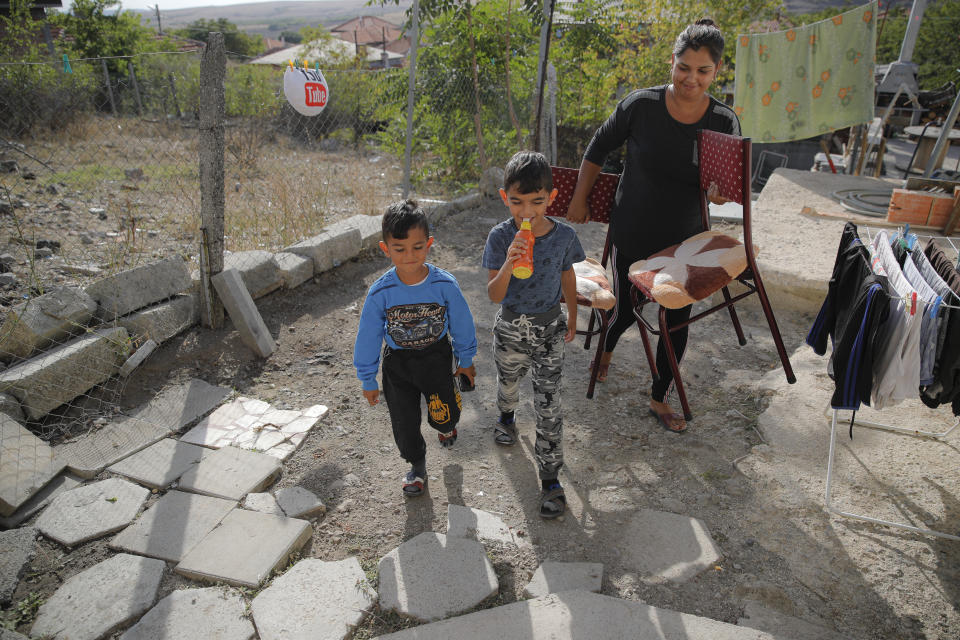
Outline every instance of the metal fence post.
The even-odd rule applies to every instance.
[[[201,203],[201,249],[200,253],[201,321],[204,326],[215,329],[222,328],[224,321],[223,306],[211,282],[211,276],[223,270],[225,196],[224,191],[224,153],[225,77],[226,59],[223,33],[211,32],[201,60],[199,114],[199,160]]]
[[[117,110],[111,82],[106,61],[107,60],[101,59],[101,63],[104,75],[105,83],[111,109],[113,116],[117,117]]]
[[[411,190],[411,164],[413,129],[413,114],[415,102],[415,89],[416,59],[419,35],[419,0],[413,0],[412,15],[411,46],[409,54],[408,93],[404,169],[404,175],[403,198],[407,198]]]
[[[135,96],[137,108],[137,114],[142,117],[143,113],[143,108],[140,94],[132,61],[128,61],[128,73]]]

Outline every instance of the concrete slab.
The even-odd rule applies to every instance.
[[[245,345],[261,357],[266,358],[276,349],[276,345],[256,307],[238,272],[231,269],[215,274],[211,279],[223,303],[226,310]]]
[[[369,584],[359,563],[354,556],[337,562],[327,562],[311,558],[301,560],[255,597],[252,603],[253,615],[261,640],[342,640],[363,620],[376,600],[376,593]]]
[[[314,405],[303,410],[276,410],[264,401],[245,397],[239,397],[219,408],[183,436],[180,440],[212,448],[231,446],[266,453],[283,460],[293,453],[316,423],[326,415],[328,408],[323,405]]]
[[[25,414],[31,419],[39,419],[55,408],[73,399],[114,375],[128,355],[129,345],[127,331],[121,327],[115,327],[95,330],[5,370],[0,375],[0,391],[14,396],[20,403]]]
[[[327,228],[319,235],[309,238],[283,249],[283,251],[311,258],[314,264],[314,273],[318,274],[329,270],[347,260],[356,256],[361,249],[361,232],[354,226],[340,223]]]
[[[499,584],[491,564],[482,545],[475,541],[462,538],[455,538],[432,532],[424,532],[405,542],[379,560],[379,581],[380,605],[383,609],[392,610],[424,620],[434,620],[460,613],[475,606],[498,591]]]
[[[281,467],[280,461],[273,456],[231,447],[224,447],[209,454],[181,477],[178,485],[181,490],[239,501],[248,493],[258,491],[270,485],[279,474]]]
[[[80,440],[55,447],[55,453],[64,460],[73,472],[90,479],[107,467],[165,438],[214,408],[231,392],[227,389],[211,385],[199,379],[192,379],[186,383],[168,387],[134,412],[132,416],[122,418]]]
[[[117,477],[78,487],[57,496],[40,516],[36,523],[37,528],[46,536],[66,546],[72,546],[114,532],[128,525],[134,518],[149,495],[149,490]]]
[[[243,502],[243,508],[253,511],[280,516],[286,515],[272,494],[264,492],[248,493]]]
[[[0,604],[5,605],[9,603],[14,592],[26,567],[35,555],[38,531],[31,526],[0,533]]]
[[[287,252],[279,252],[274,255],[274,259],[278,266],[283,284],[284,288],[291,289],[296,288],[314,276],[314,269],[313,261],[308,257]]]
[[[192,640],[200,638],[204,640],[250,640],[255,637],[255,630],[252,623],[245,616],[245,604],[241,596],[235,592],[216,587],[199,589],[184,589],[175,591],[155,605],[133,626],[120,636],[120,640]]]
[[[495,515],[481,510],[453,504],[448,504],[448,516],[447,537],[465,538],[474,540],[507,544],[514,544],[520,546],[531,546],[529,541],[517,535],[515,531]]]
[[[314,494],[305,488],[297,486],[280,488],[276,493],[276,501],[287,517],[295,518],[308,518],[321,515],[326,512],[326,508],[322,501]]]
[[[27,637],[14,631],[9,630],[0,628],[0,640],[30,640]]]
[[[190,293],[173,297],[169,300],[122,317],[117,320],[117,324],[124,327],[132,337],[139,339],[149,338],[161,344],[183,331],[199,322],[199,297]]]
[[[279,267],[274,258],[274,253],[262,250],[253,250],[224,254],[224,269],[234,269],[239,273],[244,284],[253,299],[262,297],[278,289],[284,284]]]
[[[126,378],[138,367],[143,363],[150,354],[158,347],[158,343],[151,339],[147,339],[121,366],[118,372],[119,376]]]
[[[99,280],[84,289],[98,304],[97,314],[103,321],[110,321],[190,289],[191,281],[188,265],[181,257],[177,256],[157,262],[136,267]]]
[[[620,547],[625,565],[633,567],[644,574],[661,577],[676,582],[685,582],[704,570],[715,565],[720,559],[720,552],[702,521],[686,516],[646,509],[641,509],[630,520],[623,535],[619,537],[623,542]],[[634,544],[638,540],[642,540],[643,544]]]
[[[644,604],[581,591],[569,591],[479,611],[463,616],[381,636],[379,640],[486,640],[493,638],[517,640],[623,640],[628,638],[642,640],[788,640],[788,635],[778,636],[698,616],[658,608]]]
[[[69,287],[58,287],[49,292],[13,307],[8,311],[0,331],[0,360],[8,362],[13,359],[26,358],[56,342],[62,342],[71,336],[81,332],[90,321],[97,309],[96,301],[81,290]]]
[[[55,477],[14,512],[10,516],[0,517],[0,529],[10,529],[18,526],[45,507],[55,497],[59,494],[74,488],[83,483],[84,479],[74,474],[67,472],[62,472]]]
[[[534,598],[544,596],[548,594],[574,590],[587,591],[599,593],[601,589],[603,572],[603,564],[599,563],[551,562],[544,562],[536,570],[530,582],[524,589],[524,595]]]
[[[6,414],[15,420],[21,423],[24,419],[24,416],[18,400],[9,394],[4,393],[0,393],[0,413]]]
[[[121,626],[137,618],[154,604],[166,564],[159,560],[124,554],[119,554],[69,578],[39,609],[37,618],[31,630],[31,636],[47,636],[60,640],[99,640]]]
[[[0,412],[0,459],[3,463],[0,467],[0,515],[9,516],[28,501],[31,497],[37,493],[64,468],[64,463],[54,455],[53,449],[43,441],[6,414]]]
[[[372,249],[377,247],[382,238],[382,215],[369,215],[357,214],[346,219],[341,223],[347,226],[353,226],[359,230],[361,238],[361,249]]]
[[[746,601],[744,609],[744,615],[738,619],[738,625],[771,633],[780,633],[792,640],[849,640],[848,636],[843,635],[824,626],[796,618],[765,607],[755,601]]]
[[[208,450],[198,446],[178,441],[171,438],[165,438],[107,468],[108,471],[121,475],[150,488],[161,489],[168,486],[196,464]]]
[[[235,501],[170,490],[150,507],[133,523],[117,535],[110,543],[111,548],[174,562],[178,562],[221,522],[236,505]]]
[[[239,586],[256,587],[274,571],[284,565],[290,555],[304,545],[312,536],[312,526],[305,520],[280,517],[236,508],[212,531],[186,555],[176,567],[176,572],[189,578],[213,582],[220,581]]]

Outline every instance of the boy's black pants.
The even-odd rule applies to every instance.
[[[455,387],[452,365],[452,349],[447,336],[425,349],[393,349],[385,346],[382,364],[382,378],[383,394],[388,407],[394,438],[402,457],[411,464],[419,462],[425,458],[426,444],[421,433],[421,397],[426,398],[428,409],[427,422],[436,430],[442,433],[448,433],[454,429],[460,419],[462,403],[459,390]]]

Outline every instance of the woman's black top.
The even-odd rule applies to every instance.
[[[712,97],[704,116],[694,124],[682,124],[668,114],[666,103],[666,85],[635,91],[625,97],[594,135],[585,153],[585,158],[602,167],[607,154],[627,143],[626,158],[611,216],[611,237],[619,252],[636,261],[681,241],[703,230],[699,207],[696,132],[701,128],[740,136],[739,121],[732,109]]]

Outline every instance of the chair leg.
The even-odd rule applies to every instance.
[[[785,372],[786,378],[789,384],[795,383],[796,379],[791,365],[776,321],[769,301],[766,294],[762,281],[758,272],[754,269],[753,274],[753,278],[756,288],[758,297],[760,301]]]
[[[593,337],[594,325],[596,318],[596,314],[591,312],[586,336],[584,344],[584,349],[589,350],[592,337]]]
[[[744,346],[746,343],[746,339],[743,333],[742,328],[735,310],[734,304],[726,308],[728,309],[738,340],[740,346]],[[725,301],[729,302],[731,298],[728,287],[724,286],[722,289],[722,293]]]
[[[647,329],[639,317],[641,313],[639,306],[639,298],[640,294],[635,287],[631,286],[631,301],[637,324],[641,337],[651,374],[652,380],[658,379],[658,373],[655,360],[651,346]]]
[[[661,307],[659,313],[660,338],[664,343],[666,350],[670,367],[673,374],[673,379],[680,401],[684,417],[688,421],[692,420],[692,415],[680,375],[679,366],[673,346],[666,317],[666,308]]]
[[[590,380],[586,396],[589,400],[593,398],[595,386],[597,381],[601,359],[603,352],[608,326],[606,314],[602,311],[595,310],[591,315],[591,322],[597,313],[599,315],[600,331],[599,331],[595,356],[591,367]]]

